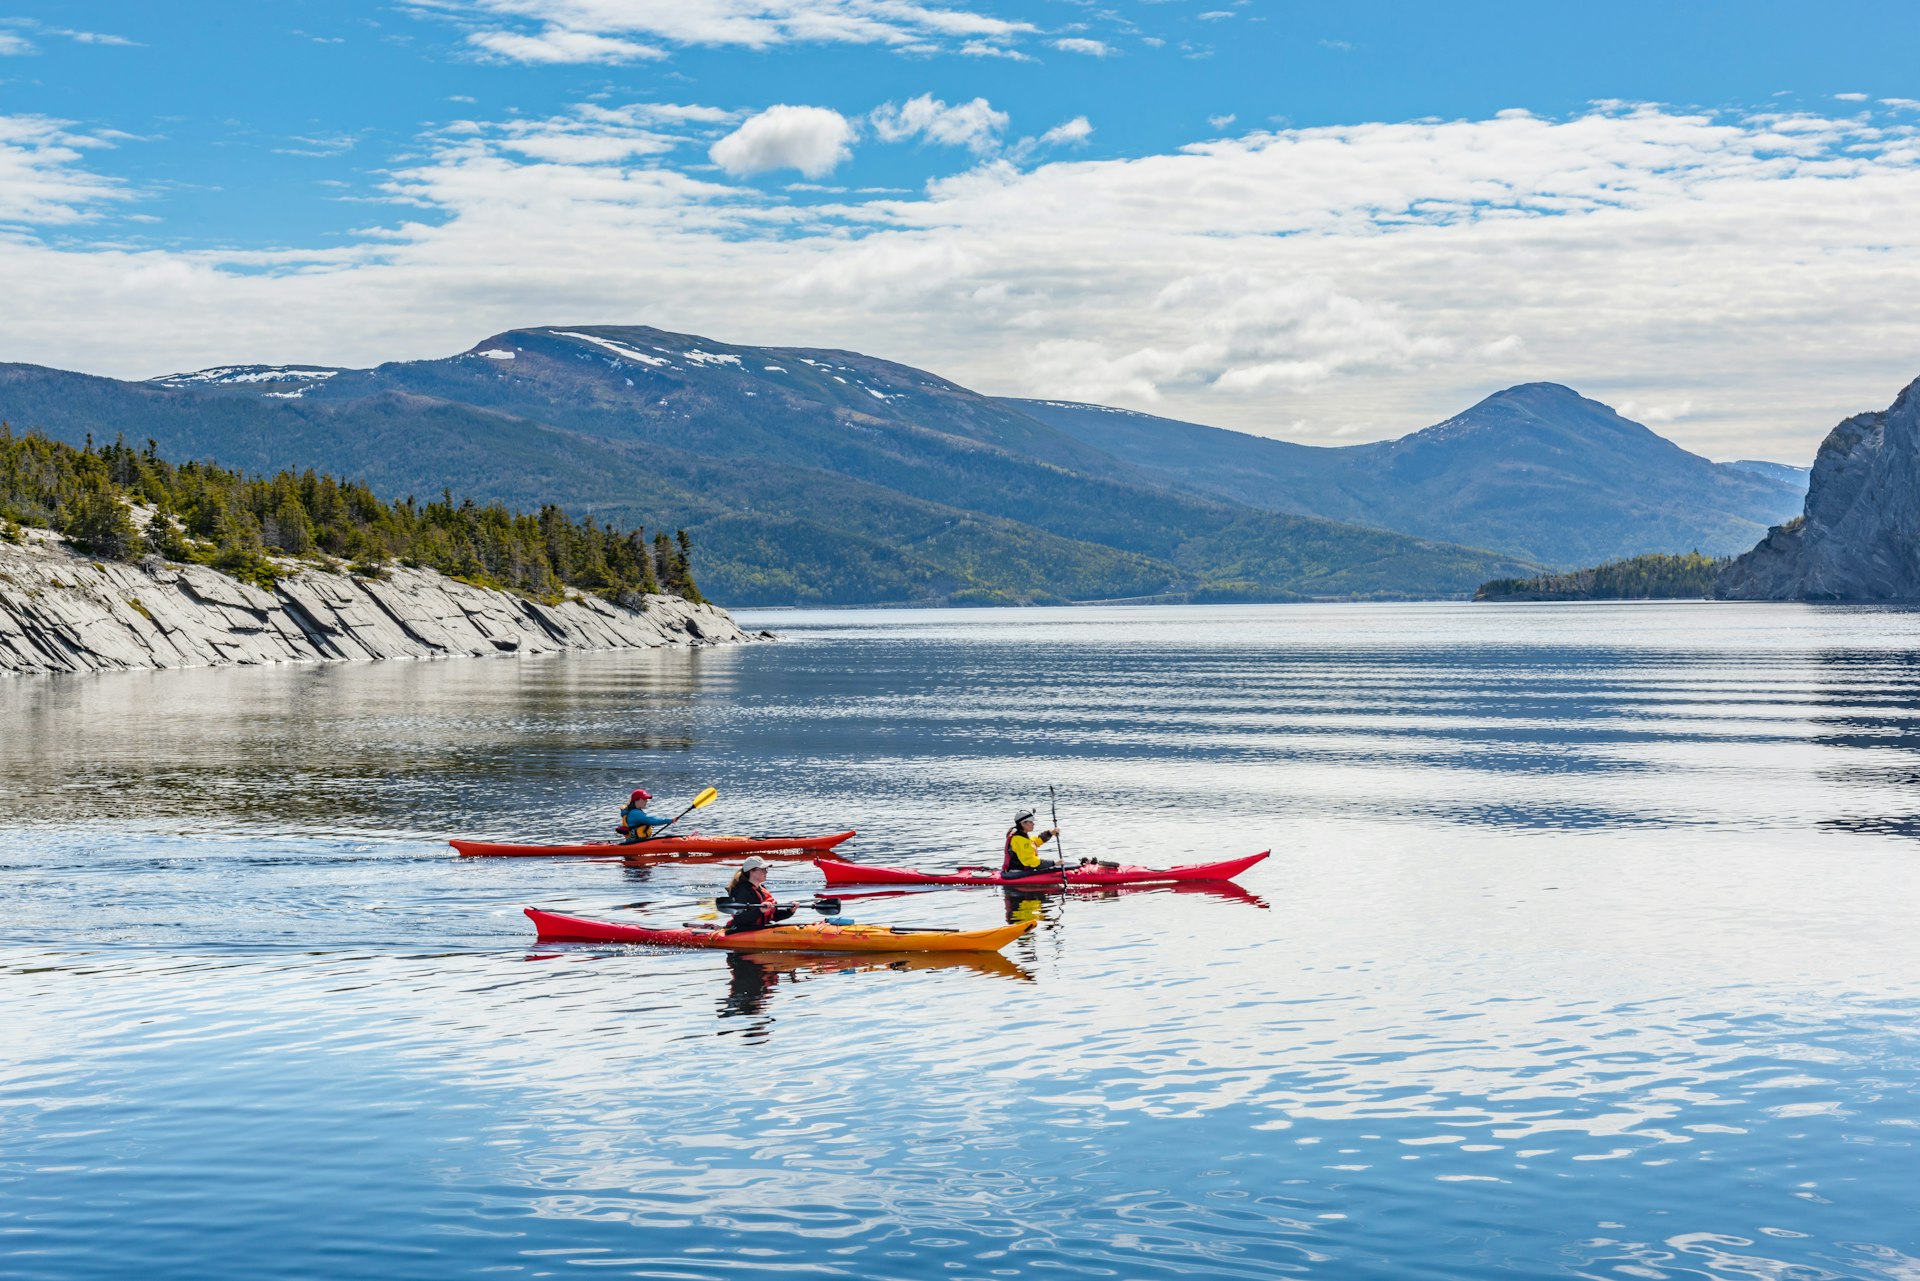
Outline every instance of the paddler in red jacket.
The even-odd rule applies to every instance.
[[[1059,874],[1061,870],[1059,863],[1041,858],[1040,847],[1058,836],[1058,828],[1034,834],[1035,812],[1030,809],[1023,809],[1016,814],[1013,827],[1007,833],[1004,846],[1001,876],[1008,879],[1016,879],[1047,874]]]
[[[765,859],[755,855],[747,858],[729,884],[725,896],[718,904],[732,914],[726,929],[727,934],[766,928],[793,915],[797,909],[793,906],[781,906],[764,884],[769,864]]]

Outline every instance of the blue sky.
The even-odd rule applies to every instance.
[[[271,4],[0,6],[0,267],[16,301],[0,322],[0,356],[129,377],[249,358],[347,363],[446,354],[512,324],[645,322],[740,341],[849,346],[927,366],[991,392],[1088,398],[1303,440],[1363,440],[1416,429],[1507,383],[1545,377],[1608,399],[1702,452],[1802,460],[1840,413],[1883,404],[1919,370],[1916,199],[1920,5],[1733,4],[937,3],[907,0],[436,0]]]

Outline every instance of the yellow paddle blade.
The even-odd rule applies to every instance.
[[[702,808],[712,803],[718,797],[717,789],[710,786],[699,793],[692,801],[690,807],[694,809]]]

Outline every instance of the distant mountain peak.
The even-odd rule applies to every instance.
[[[1734,552],[1797,508],[1807,485],[1805,469],[1765,463],[1719,464],[1703,458],[1562,383],[1532,382],[1504,388],[1440,423],[1392,440],[1340,447],[1308,446],[1060,401],[1013,401],[1027,411],[1135,464],[1169,474],[1194,490],[1260,506],[1501,549],[1558,565],[1592,564],[1641,554],[1698,548],[1718,555]]]
[[[1550,382],[1530,382],[1512,386],[1490,394],[1449,421],[1485,416],[1485,411],[1500,410],[1532,417],[1562,417],[1568,414],[1584,414],[1631,423],[1609,405],[1586,396],[1566,385]]]
[[[1435,446],[1473,440],[1482,442],[1485,447],[1507,448],[1522,440],[1567,446],[1610,440],[1618,447],[1694,458],[1698,457],[1644,425],[1619,414],[1614,408],[1558,383],[1534,382],[1512,386],[1491,394],[1455,416],[1385,444],[1388,453],[1422,453]]]

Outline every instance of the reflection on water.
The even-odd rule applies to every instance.
[[[644,1277],[1399,1277],[1910,1278],[1920,1274],[1920,944],[1913,816],[1920,813],[1920,617],[1900,611],[1699,605],[1620,608],[1388,606],[770,615],[789,640],[731,651],[0,681],[0,1273],[29,1279],[545,1275],[585,1267]],[[847,855],[920,867],[991,862],[1015,806],[1042,800],[1054,782],[1075,853],[1160,864],[1275,850],[1240,885],[1033,894],[950,887],[841,894],[857,920],[975,927],[1035,918],[1039,928],[993,957],[814,957],[533,944],[522,906],[677,923],[707,912],[732,863],[454,859],[446,837],[594,838],[636,783],[669,800],[719,786],[708,830],[861,828]],[[820,887],[804,859],[772,869],[783,899]]]

